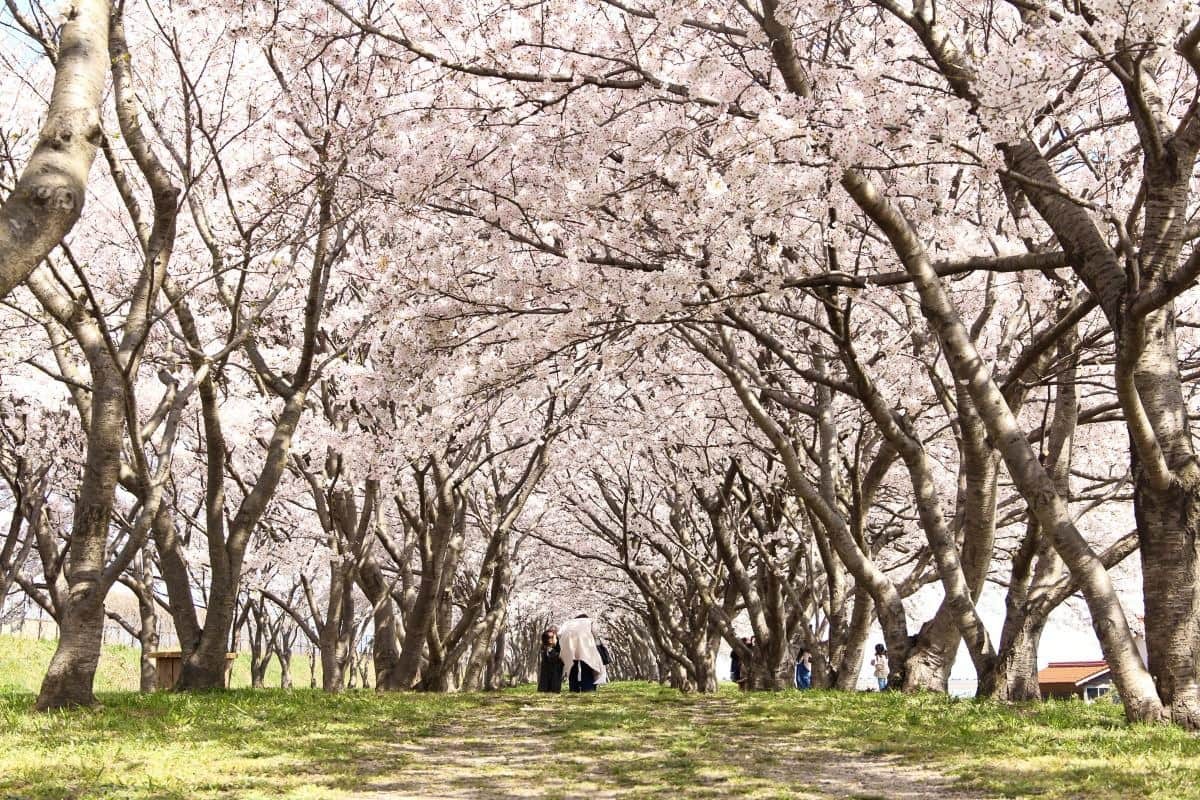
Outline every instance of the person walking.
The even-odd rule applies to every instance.
[[[568,671],[568,690],[573,693],[595,691],[599,684],[607,683],[607,670],[598,648],[591,621],[586,614],[582,614],[559,627],[558,635],[561,663]]]
[[[802,649],[797,658],[795,666],[795,685],[797,689],[804,690],[812,688],[812,672],[811,667],[812,659],[811,655],[807,649]]]
[[[873,669],[873,673],[878,683],[878,687],[881,692],[887,689],[890,670],[887,653],[884,644],[880,643],[875,645],[875,655],[871,662]]]
[[[560,657],[560,647],[558,641],[556,628],[550,627],[543,632],[541,639],[541,647],[537,690],[540,692],[561,693],[563,674],[563,663]]]

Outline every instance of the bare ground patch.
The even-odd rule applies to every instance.
[[[899,800],[981,800],[987,796],[960,788],[951,777],[892,756],[849,752],[799,738],[780,739],[756,733],[752,724],[729,699],[713,697],[642,711],[641,716],[608,718],[598,712],[620,712],[586,697],[499,698],[435,723],[425,735],[384,743],[363,759],[349,789],[353,800],[381,800],[489,798],[616,798],[622,800],[665,797],[712,798],[847,798]]]

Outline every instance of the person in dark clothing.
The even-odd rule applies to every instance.
[[[595,691],[597,687],[596,680],[596,672],[585,662],[581,660],[576,660],[568,677],[569,692],[586,692]]]
[[[735,649],[731,651],[731,679],[738,685],[740,690],[747,690],[749,673],[748,665],[743,664],[739,652]],[[747,647],[752,649],[755,645],[754,637],[743,637],[740,642]]]
[[[557,629],[552,627],[543,632],[538,680],[538,692],[561,693],[563,674],[563,664],[560,657],[560,649],[557,639]]]
[[[797,658],[795,665],[795,685],[797,689],[803,690],[812,688],[812,657],[808,650],[802,649]]]

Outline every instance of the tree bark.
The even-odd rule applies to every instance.
[[[93,365],[93,397],[84,473],[75,507],[66,575],[69,591],[67,603],[59,620],[61,635],[37,699],[38,710],[93,704],[92,682],[100,653],[103,624],[103,602],[115,576],[105,576],[110,521],[116,484],[120,470],[121,448],[125,425],[124,386],[121,376],[106,354],[100,354]]]
[[[36,707],[39,711],[94,705],[96,701],[93,691],[94,678],[101,651],[104,621],[103,597],[80,585],[79,591],[73,587],[70,600],[59,624],[59,640],[37,698]]]
[[[1200,729],[1200,530],[1200,467],[1192,450],[1191,434],[1178,365],[1172,306],[1148,314],[1144,322],[1144,345],[1134,373],[1138,394],[1177,478],[1166,488],[1157,487],[1139,461],[1137,448],[1133,446],[1134,502],[1142,564],[1147,653],[1150,667],[1160,696],[1172,720],[1190,729]]]
[[[68,233],[81,216],[90,169],[101,138],[100,113],[109,65],[109,20],[111,4],[108,0],[73,0],[66,10],[67,23],[63,26],[58,44],[55,78],[45,121],[31,157],[12,192],[0,208],[0,299],[4,298],[31,273]]]
[[[397,636],[398,627],[394,602],[380,568],[373,558],[367,558],[358,570],[358,582],[373,610],[373,628],[372,653],[375,670],[375,688],[379,691],[394,691],[406,688],[400,684],[398,670],[400,654]]]

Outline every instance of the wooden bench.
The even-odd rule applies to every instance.
[[[156,668],[156,689],[163,690],[172,689],[178,681],[182,667],[182,651],[156,651],[148,655],[155,660]],[[224,686],[228,688],[233,664],[237,657],[237,653],[227,653],[224,674]]]

